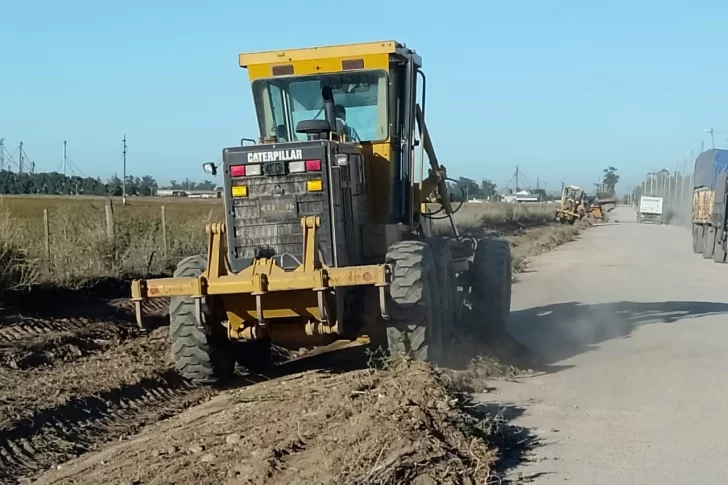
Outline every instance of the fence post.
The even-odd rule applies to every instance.
[[[114,243],[114,224],[113,213],[111,204],[108,201],[105,205],[106,221],[106,226],[107,238],[110,243]]]
[[[167,236],[166,217],[166,209],[163,204],[161,207],[161,213],[162,235],[163,253],[166,258],[168,255],[168,240]]]
[[[49,264],[51,263],[50,238],[49,217],[48,209],[44,209],[43,212],[44,236],[44,246],[46,258]]]

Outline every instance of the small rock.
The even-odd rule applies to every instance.
[[[228,435],[226,438],[226,442],[227,444],[232,445],[236,444],[240,442],[241,438],[240,434],[236,433],[235,433]]]
[[[202,445],[198,444],[194,444],[189,447],[189,452],[195,454],[201,453],[201,452],[205,450],[205,447]]]
[[[552,428],[551,431],[552,432],[557,433],[555,432],[559,432],[559,429],[555,428]]]
[[[171,445],[167,447],[166,452],[168,455],[172,455],[176,453],[178,450],[177,446]]]
[[[214,461],[215,460],[215,456],[213,454],[209,453],[207,453],[200,458],[200,461],[204,463],[209,463]]]

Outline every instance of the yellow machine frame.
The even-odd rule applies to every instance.
[[[222,296],[227,319],[225,323],[230,338],[250,340],[259,339],[270,319],[298,318],[306,321],[306,333],[322,335],[338,333],[338,319],[329,309],[336,305],[336,313],[342,311],[338,302],[330,302],[326,291],[337,287],[370,286],[378,289],[381,316],[386,320],[385,290],[391,279],[391,268],[386,264],[344,267],[328,267],[320,261],[316,243],[316,230],[320,224],[319,217],[303,217],[301,221],[304,234],[304,262],[294,271],[285,271],[271,259],[261,258],[237,274],[231,272],[226,256],[225,224],[221,223],[207,224],[206,229],[208,237],[207,270],[197,278],[173,278],[133,280],[131,290],[138,326],[145,327],[141,302],[148,298],[186,296],[196,298],[198,315],[202,312],[200,303],[205,296]],[[390,56],[404,48],[393,40],[380,42],[239,54],[239,65],[248,69],[251,84],[258,79],[268,79],[280,72],[290,75],[299,75],[341,72],[347,69],[347,63],[355,64],[357,68],[390,70]],[[416,104],[415,115],[422,144],[420,158],[420,182],[414,182],[415,156],[410,157],[411,199],[410,230],[415,211],[437,190],[437,201],[442,204],[447,214],[452,214],[452,207],[447,193],[445,168],[439,165],[426,127],[422,108]],[[367,160],[368,180],[391,180],[393,176],[391,141],[391,123],[387,140],[363,144],[362,152]],[[369,183],[370,216],[372,224],[385,224],[392,209],[390,192],[378,190],[376,183]],[[424,179],[424,152],[432,165]],[[268,297],[273,292],[279,293],[277,298]],[[262,137],[261,143],[274,143]]]
[[[556,211],[556,219],[562,223],[568,222],[572,224],[577,220],[581,219],[585,214],[584,198],[585,194],[582,188],[574,186],[564,186],[559,204]],[[566,195],[569,188],[577,188],[582,191],[582,197],[576,206],[573,211],[566,208]]]

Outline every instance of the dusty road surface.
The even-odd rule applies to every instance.
[[[580,239],[534,259],[531,272],[521,275],[514,288],[510,333],[541,354],[546,369],[526,378],[495,383],[496,391],[481,397],[492,408],[503,407],[503,415],[526,428],[540,441],[527,460],[509,472],[511,480],[537,483],[614,484],[725,483],[728,472],[728,413],[725,406],[728,399],[728,265],[718,265],[691,252],[691,235],[687,228],[636,224],[633,210],[618,207],[612,214],[621,223],[588,229]]]

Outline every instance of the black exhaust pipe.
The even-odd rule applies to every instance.
[[[326,121],[329,123],[332,132],[337,132],[336,114],[334,101],[333,92],[330,86],[326,85],[322,88],[322,95],[324,102],[324,112]]]

